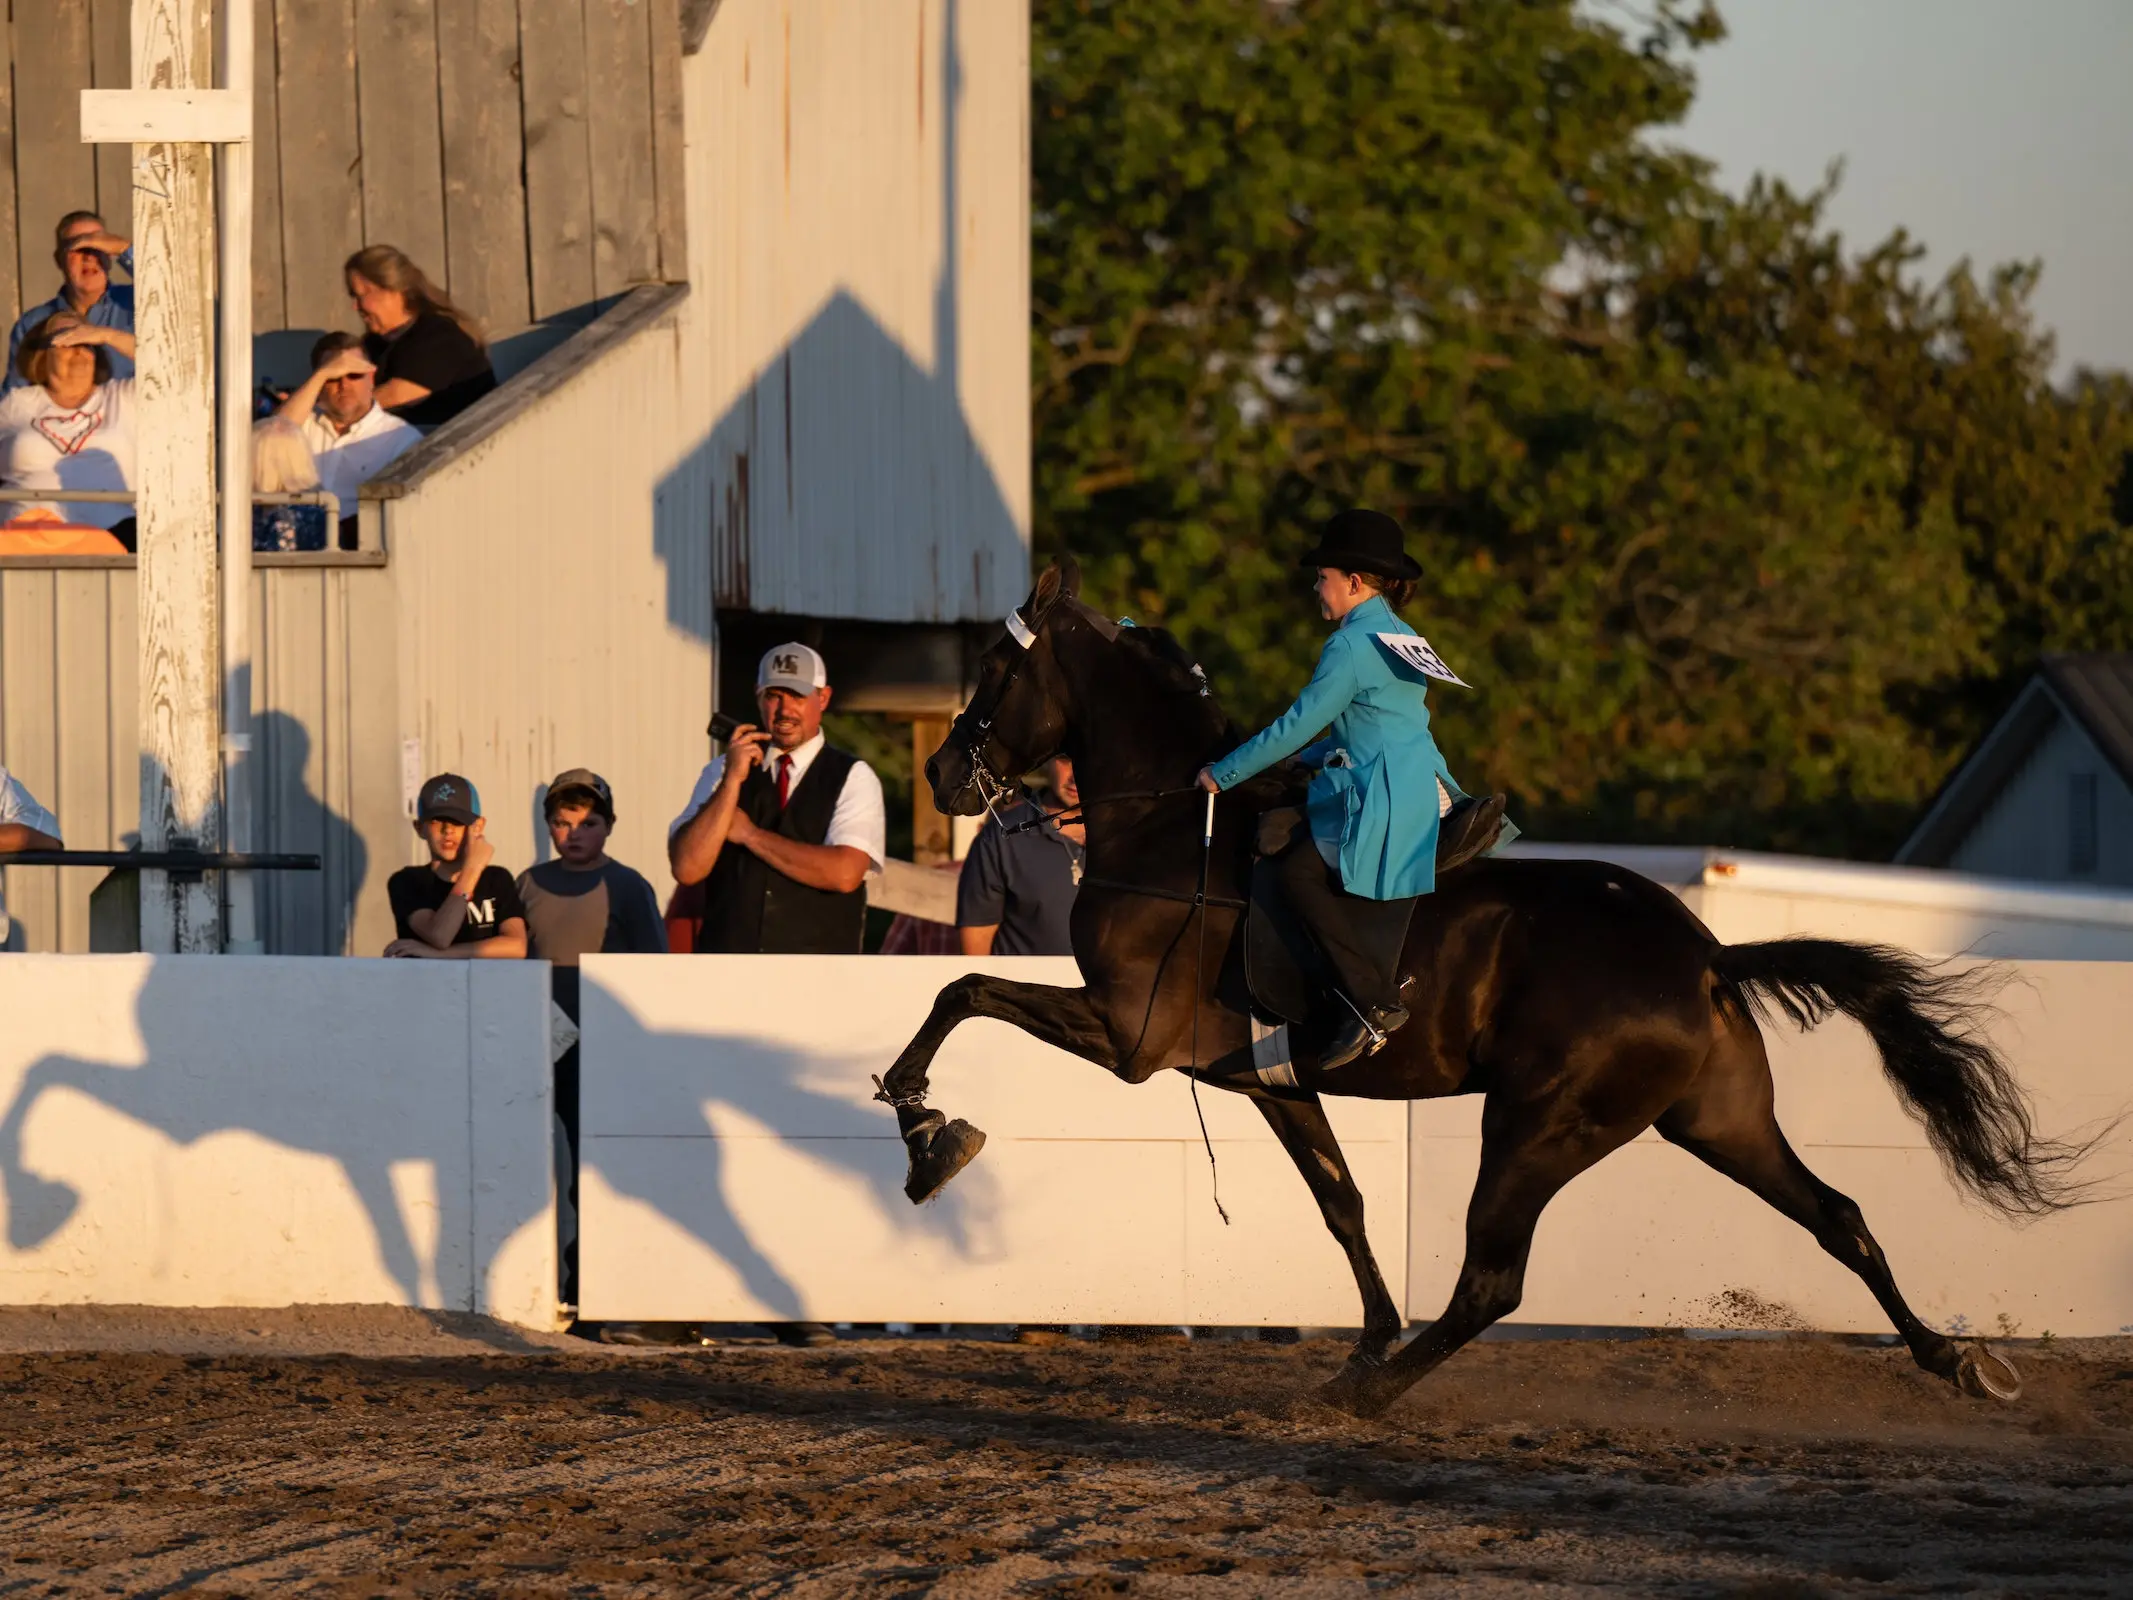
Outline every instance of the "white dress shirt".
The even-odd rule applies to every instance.
[[[883,793],[878,776],[865,761],[857,761],[845,778],[823,843],[828,846],[847,846],[865,851],[875,872],[882,871],[886,855],[886,817]],[[714,757],[704,768],[683,811],[670,823],[669,839],[707,805],[725,769],[724,755]],[[788,793],[796,790],[827,741],[820,732],[790,753],[791,765]],[[773,784],[777,779],[777,760],[786,753],[766,746],[764,768]]]
[[[12,777],[4,766],[0,766],[0,825],[20,824],[57,839],[61,837],[60,825],[55,816],[41,805],[18,780]],[[0,882],[0,950],[5,948],[11,928],[4,901],[4,882]]]
[[[322,488],[334,494],[340,502],[339,514],[343,519],[357,514],[357,489],[422,438],[418,429],[374,404],[369,412],[343,433],[324,414],[316,411],[302,423],[300,430],[313,457]]]

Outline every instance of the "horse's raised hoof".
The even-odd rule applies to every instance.
[[[1957,1366],[1956,1382],[1963,1392],[1974,1397],[2013,1402],[2021,1397],[2024,1388],[2018,1372],[2008,1360],[1984,1344],[1972,1344],[1963,1354]]]
[[[910,1162],[904,1191],[914,1206],[931,1200],[981,1152],[987,1138],[983,1132],[960,1118],[918,1127],[905,1136]]]

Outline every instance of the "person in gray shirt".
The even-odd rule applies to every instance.
[[[1084,869],[1085,831],[1078,815],[1079,793],[1071,761],[1060,755],[1047,762],[1043,773],[1050,802],[1041,806],[1034,798],[1003,812],[1000,820],[988,821],[973,842],[959,878],[956,921],[964,955],[1072,955],[1069,920]],[[1016,833],[1007,830],[1040,817],[1039,825]],[[1071,812],[1064,824],[1050,819]]]
[[[605,847],[615,821],[612,793],[605,779],[582,767],[559,774],[550,784],[543,807],[556,858],[522,873],[516,885],[525,909],[531,957],[552,963],[554,1000],[575,1023],[579,1013],[579,960],[590,953],[666,953],[667,941],[654,890],[639,873],[607,857]]]

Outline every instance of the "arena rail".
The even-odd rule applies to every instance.
[[[556,1254],[546,964],[287,958],[15,955],[0,960],[0,1188],[7,1219],[0,1245],[0,1304],[213,1306],[378,1303],[483,1312],[529,1327],[554,1326]]]
[[[948,982],[974,968],[1071,985],[1066,959],[631,956],[587,959],[581,1044],[580,1315],[596,1320],[1353,1325],[1357,1306],[1346,1265],[1294,1168],[1247,1101],[1202,1093],[1219,1172],[1210,1174],[1187,1084],[1174,1074],[1131,1087],[998,1021],[964,1024],[936,1060],[933,1101],[987,1130],[984,1155],[934,1203],[914,1209],[901,1194],[905,1152],[872,1088]],[[34,955],[0,960],[1,1303],[211,1305],[369,1302],[477,1310],[537,1328],[558,1316],[547,970],[541,963]],[[2133,1033],[2133,963],[2015,962],[1992,1033],[2033,1093],[2044,1132],[2107,1135],[2090,1164],[2097,1202],[2017,1228],[1963,1200],[1885,1083],[1864,1034],[1840,1020],[1805,1035],[1768,1027],[1780,1119],[1809,1166],[1860,1203],[1913,1307],[1940,1328],[2008,1335],[2113,1335],[2133,1323],[2133,1278],[2124,1265],[2133,1160],[2121,1042]],[[1543,1216],[1517,1322],[1582,1326],[1761,1327],[1881,1333],[1888,1325],[1855,1277],[1788,1220],[1650,1134],[1574,1181]],[[1472,1098],[1420,1104],[1329,1100],[1389,1285],[1412,1320],[1435,1316],[1458,1268],[1481,1109]]]

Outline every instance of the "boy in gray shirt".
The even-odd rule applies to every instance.
[[[579,1017],[579,960],[585,954],[607,952],[662,954],[669,948],[653,888],[640,874],[606,856],[605,847],[615,820],[611,790],[603,778],[582,767],[559,774],[550,785],[543,807],[557,858],[523,872],[516,885],[525,909],[531,957],[552,963],[555,1001],[575,1023]]]

